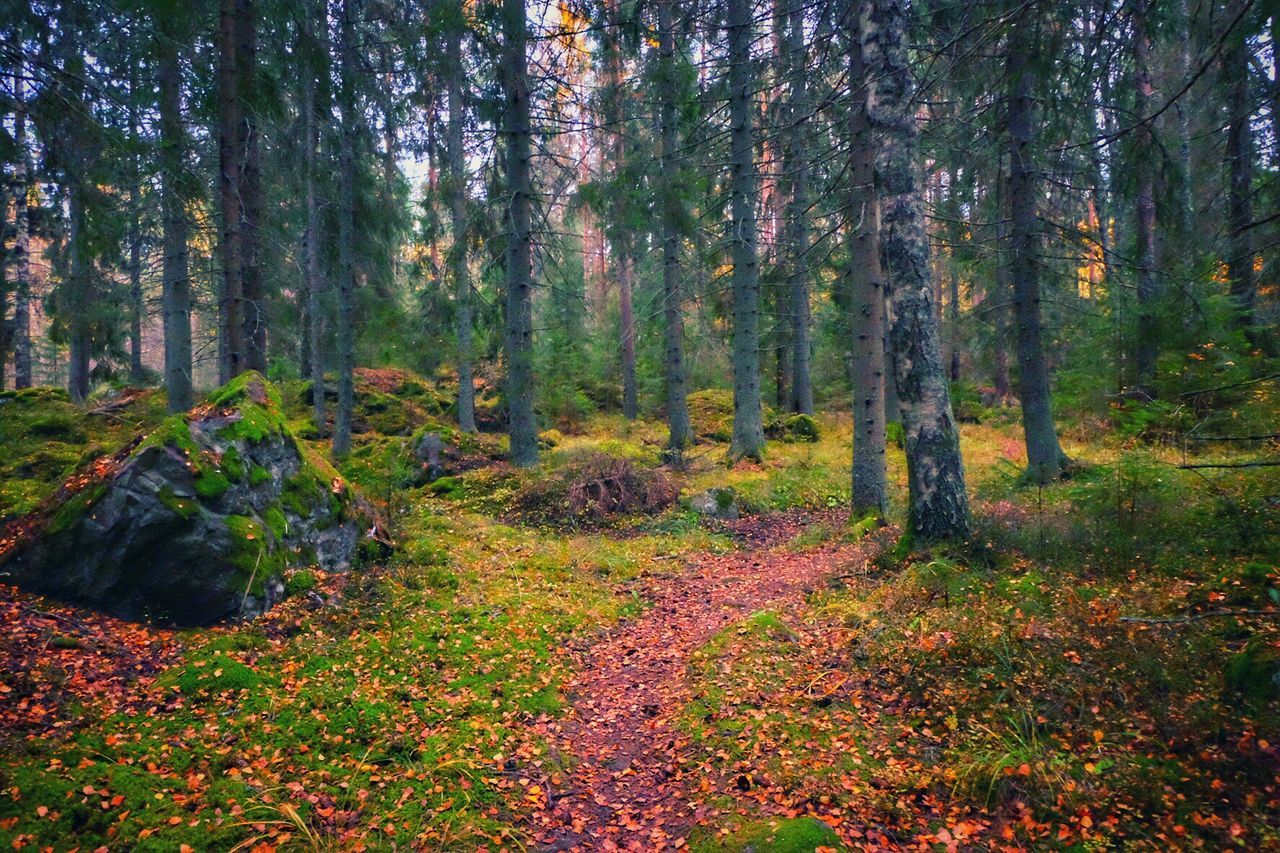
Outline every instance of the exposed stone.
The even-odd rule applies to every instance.
[[[95,607],[124,618],[178,625],[200,625],[262,613],[284,597],[283,571],[289,565],[316,563],[328,571],[345,571],[355,563],[361,535],[372,526],[372,514],[326,461],[297,442],[284,423],[278,393],[255,372],[238,377],[189,414],[169,417],[157,430],[73,476],[54,499],[6,532],[0,549],[0,570],[25,589]]]
[[[691,509],[698,514],[713,518],[729,520],[737,519],[741,513],[736,492],[732,487],[713,487],[697,494],[690,498],[689,504]]]

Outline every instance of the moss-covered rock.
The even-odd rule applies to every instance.
[[[55,498],[16,525],[0,554],[0,565],[16,583],[34,591],[93,606],[122,617],[194,626],[262,612],[283,597],[285,568],[313,559],[328,571],[346,570],[356,561],[361,532],[372,522],[367,508],[326,461],[296,441],[285,423],[279,394],[259,374],[246,373],[212,394],[207,402],[186,415],[169,417],[146,436],[139,436],[106,461],[100,460],[74,474]]]

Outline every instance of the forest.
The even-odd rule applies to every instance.
[[[772,851],[1280,849],[1280,10],[1257,0],[0,0],[0,846],[44,851],[617,850]]]

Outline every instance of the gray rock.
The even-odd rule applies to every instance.
[[[21,532],[0,553],[0,572],[25,589],[93,607],[127,619],[175,625],[199,625],[262,613],[283,599],[285,566],[315,562],[330,572],[352,567],[362,531],[370,525],[371,514],[323,462],[308,462],[279,412],[279,397],[257,374],[247,374],[213,396],[214,405],[198,418],[173,417],[134,448],[120,451],[106,475],[74,491],[64,488],[58,499],[21,525]]]
[[[418,440],[414,451],[414,455],[420,466],[420,475],[417,479],[417,483],[430,483],[439,479],[448,473],[442,461],[445,445],[443,439],[436,432],[424,431]]]
[[[735,490],[731,487],[714,487],[694,495],[690,500],[690,508],[696,513],[712,518],[730,520],[739,518],[740,509]]]

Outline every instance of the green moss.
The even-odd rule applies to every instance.
[[[1225,672],[1225,681],[1228,689],[1243,696],[1247,701],[1256,706],[1264,705],[1267,701],[1280,695],[1280,651],[1270,644],[1255,638],[1246,648],[1228,660]]]
[[[88,512],[106,492],[108,486],[102,482],[97,482],[72,495],[60,506],[51,519],[46,529],[46,534],[55,534],[67,530]]]
[[[279,507],[275,506],[270,506],[263,512],[263,518],[276,540],[281,540],[287,533],[288,524],[285,515]]]
[[[828,826],[811,816],[786,820],[772,820],[749,823],[726,836],[717,834],[710,837],[693,837],[689,848],[694,851],[750,851],[778,853],[811,853],[821,847],[840,850],[844,849],[837,834]]]
[[[183,519],[189,519],[199,512],[199,502],[177,496],[170,487],[166,486],[159,491],[157,496],[162,505],[178,516]]]
[[[282,573],[286,564],[286,556],[269,536],[269,531],[257,519],[247,516],[226,516],[226,523],[235,547],[229,559],[246,580],[248,593],[262,596],[267,580]]]
[[[240,482],[244,479],[245,465],[236,447],[233,445],[226,450],[221,457],[219,466],[228,480],[234,483]]]
[[[231,482],[222,472],[215,468],[206,468],[201,470],[195,481],[195,488],[197,493],[201,498],[209,500],[219,497],[231,488]]]
[[[287,596],[296,596],[315,589],[317,585],[317,579],[313,572],[303,569],[289,574],[284,581]]]
[[[252,486],[258,486],[272,479],[272,475],[270,471],[264,467],[257,465],[252,465],[249,471],[249,481]]]
[[[237,659],[223,655],[215,655],[171,671],[163,676],[160,683],[174,686],[185,695],[198,696],[253,689],[259,685],[261,680],[257,672]]]
[[[60,441],[68,443],[81,443],[87,440],[87,436],[83,424],[80,419],[69,413],[59,412],[52,412],[32,419],[28,424],[30,434],[44,439]]]

